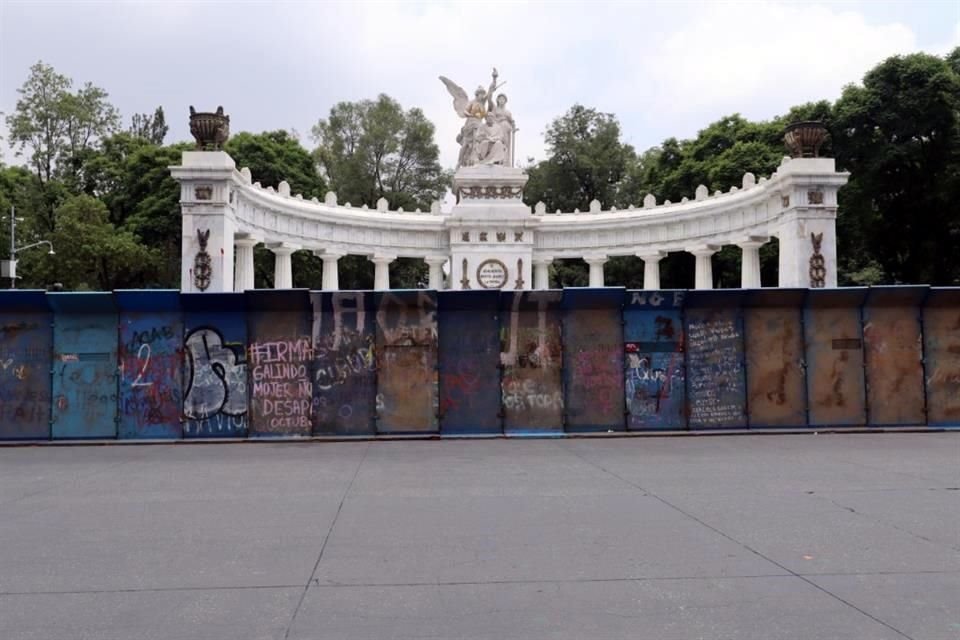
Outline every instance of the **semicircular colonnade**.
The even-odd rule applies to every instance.
[[[554,259],[583,258],[590,267],[590,286],[604,286],[603,264],[612,256],[639,256],[644,262],[644,289],[659,289],[659,261],[669,253],[687,251],[697,257],[695,289],[712,289],[711,256],[724,245],[738,245],[743,251],[741,287],[760,287],[759,248],[773,237],[779,239],[779,287],[835,287],[837,192],[850,175],[836,170],[833,158],[785,158],[770,179],[744,175],[741,186],[710,195],[703,186],[679,203],[659,203],[648,194],[641,208],[605,209],[595,200],[587,211],[548,213],[542,203],[531,208],[522,203],[522,189],[527,177],[518,168],[490,167],[479,182],[454,178],[459,203],[446,213],[436,201],[429,212],[390,210],[382,198],[374,209],[337,203],[336,195],[329,192],[323,202],[293,194],[285,181],[275,189],[259,185],[246,167],[238,171],[232,158],[224,151],[184,151],[181,166],[171,167],[172,176],[180,182],[183,225],[182,291],[241,291],[253,288],[253,247],[261,242],[276,254],[275,288],[292,288],[291,253],[309,249],[323,260],[322,289],[338,290],[337,260],[348,254],[367,256],[375,265],[375,289],[389,289],[389,265],[398,257],[424,259],[430,267],[429,288],[496,288],[501,289],[548,288],[548,268]],[[499,263],[505,272],[501,280],[489,281],[472,272],[478,261]],[[442,267],[449,260],[449,276],[444,283]],[[516,264],[515,278],[504,275]]]

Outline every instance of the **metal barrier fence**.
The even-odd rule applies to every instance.
[[[549,291],[352,291],[262,290],[233,294],[194,294],[149,290],[90,293],[0,292],[0,440],[24,440],[101,438],[154,439],[399,434],[478,434],[545,435],[568,432],[915,426],[960,427],[960,289],[912,286],[813,290],[634,291],[614,288]]]

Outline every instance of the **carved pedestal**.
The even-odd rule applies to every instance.
[[[837,286],[837,240],[836,236],[837,190],[846,180],[846,174],[838,174],[835,169],[835,161],[831,158],[796,158],[779,169],[783,186],[781,190],[781,211],[774,230],[779,239],[779,287],[832,288]]]
[[[237,228],[234,198],[232,189],[235,167],[233,159],[223,151],[184,151],[181,166],[171,167],[172,176],[179,181],[181,189],[182,237],[181,291],[186,292],[229,292],[235,289],[234,264],[234,236]]]
[[[473,166],[459,169],[454,177],[454,191],[459,201],[445,221],[450,233],[451,263],[450,289],[487,289],[520,290],[532,289],[532,253],[537,220],[522,200],[522,192],[528,178],[521,169],[498,166]]]

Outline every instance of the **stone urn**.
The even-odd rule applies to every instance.
[[[196,112],[193,106],[190,106],[190,131],[196,141],[198,150],[220,150],[229,137],[229,116],[224,114],[223,107],[218,107],[216,113],[204,112]]]
[[[803,157],[818,157],[820,148],[828,134],[826,127],[820,121],[803,121],[793,123],[786,127],[784,134],[784,142],[792,157],[798,158]]]

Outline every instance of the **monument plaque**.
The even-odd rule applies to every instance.
[[[489,289],[500,289],[507,283],[508,277],[507,267],[500,260],[494,259],[489,259],[484,261],[478,266],[476,276],[477,282],[482,288]]]

